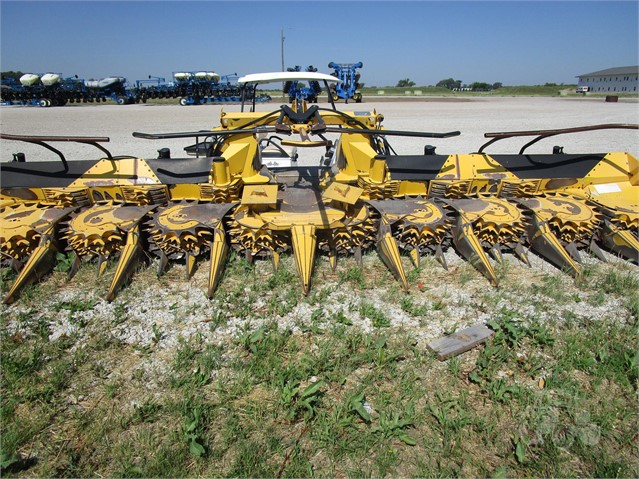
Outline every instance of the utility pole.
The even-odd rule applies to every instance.
[[[281,32],[281,71],[284,72],[285,70],[284,51],[284,42],[285,38],[284,34],[284,30],[282,27]]]
[[[284,28],[282,28],[281,31],[281,71],[284,72],[285,70],[284,49],[284,42],[285,38],[284,33]],[[282,90],[284,93],[285,83],[285,82],[282,82]]]

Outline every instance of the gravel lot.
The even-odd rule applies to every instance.
[[[340,110],[370,111],[374,109],[385,116],[384,126],[389,129],[442,132],[460,130],[461,136],[447,139],[391,138],[391,144],[398,154],[417,154],[422,152],[425,144],[435,144],[438,153],[466,153],[476,151],[486,140],[482,135],[487,132],[564,128],[609,123],[639,123],[639,102],[622,98],[618,103],[606,103],[603,98],[556,98],[514,97],[510,98],[475,98],[456,101],[449,98],[426,98],[419,101],[396,101],[366,99],[360,104],[337,105]],[[0,108],[0,130],[5,133],[31,135],[107,136],[111,139],[108,149],[115,155],[128,154],[151,158],[156,157],[158,148],[170,147],[174,157],[182,156],[182,148],[194,142],[187,140],[146,140],[133,138],[131,132],[167,132],[190,131],[212,128],[218,125],[220,110],[239,111],[239,105],[205,105],[185,107],[177,105],[153,104],[134,105],[95,105],[46,108],[19,106],[4,106]],[[639,132],[630,130],[605,130],[557,137],[540,142],[529,149],[530,152],[550,152],[553,145],[563,145],[566,153],[621,151],[628,151],[637,156],[639,152]],[[27,154],[27,161],[33,161],[57,158],[54,154],[37,146],[11,141],[2,141],[0,149],[0,161],[11,161],[13,153],[21,151]],[[85,145],[69,144],[60,146],[70,160],[95,158],[99,153],[93,148]],[[486,151],[495,153],[514,153],[526,142],[521,139],[501,140]],[[300,164],[316,164],[321,154],[318,150],[305,150]],[[267,104],[258,105],[259,110],[268,111],[278,108],[279,102],[275,100]]]

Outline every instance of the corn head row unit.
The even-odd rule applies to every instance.
[[[5,304],[14,301],[22,287],[46,274],[54,265],[56,253],[66,250],[75,253],[69,275],[76,273],[82,261],[96,259],[99,274],[105,273],[107,261],[118,261],[106,298],[111,301],[142,259],[154,257],[160,275],[170,261],[182,262],[190,276],[198,259],[209,263],[208,295],[213,296],[230,249],[249,259],[266,258],[277,268],[281,254],[293,252],[303,292],[308,295],[316,256],[321,252],[334,268],[339,255],[351,254],[361,260],[362,252],[373,247],[404,289],[409,289],[402,254],[408,255],[416,266],[424,255],[432,255],[446,268],[444,250],[452,247],[494,285],[498,283],[495,266],[506,252],[528,265],[530,250],[575,277],[581,275],[580,263],[584,250],[606,261],[604,250],[636,263],[639,255],[639,163],[631,154],[619,152],[575,154],[526,154],[526,148],[539,140],[559,134],[605,128],[638,129],[638,125],[600,125],[570,129],[486,134],[490,140],[474,154],[437,155],[432,147],[419,155],[396,155],[387,139],[397,136],[443,138],[456,136],[460,132],[430,133],[386,130],[382,127],[383,115],[373,112],[345,112],[297,101],[269,113],[255,111],[255,105],[236,113],[222,112],[220,125],[212,130],[160,134],[132,133],[135,137],[151,139],[186,138],[196,143],[185,149],[196,157],[143,159],[133,156],[113,156],[100,144],[109,138],[28,137],[2,134],[4,140],[19,140],[40,144],[59,154],[61,162],[25,162],[23,155],[14,155],[14,161],[1,165],[1,253],[3,266],[14,268],[18,275],[4,298]],[[295,80],[334,82],[335,77],[311,71],[248,75],[240,80],[248,94],[261,83]],[[73,141],[94,145],[102,151],[100,159],[69,161],[50,142]],[[484,150],[495,141],[516,136],[527,137],[519,154],[488,154]],[[323,162],[317,167],[297,167],[292,148],[320,148]]]

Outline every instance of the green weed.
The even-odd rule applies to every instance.
[[[615,294],[623,296],[631,292],[637,292],[639,289],[639,281],[635,275],[630,271],[626,271],[614,269],[610,269],[605,275],[596,282],[595,288],[602,291],[607,294]]]
[[[466,411],[462,401],[458,398],[443,394],[438,391],[436,393],[436,401],[430,403],[428,407],[430,414],[435,420],[434,426],[439,433],[443,442],[444,450],[448,453],[452,453],[459,445],[459,439],[462,433],[471,423],[471,415]]]
[[[362,269],[356,266],[353,266],[346,270],[339,273],[340,282],[345,283],[349,283],[356,286],[360,289],[364,289],[366,287],[366,283],[364,275]]]
[[[0,268],[0,291],[6,291],[15,280],[17,276],[15,272],[10,268]]]
[[[76,298],[56,304],[54,309],[57,311],[67,310],[69,313],[89,311],[94,307],[97,302],[95,299]]]
[[[373,326],[377,328],[390,327],[390,321],[383,312],[372,304],[364,301],[360,304],[359,311],[360,315],[364,318],[369,318]]]
[[[378,433],[387,438],[395,438],[410,446],[414,446],[418,443],[413,437],[408,434],[407,430],[415,425],[413,421],[401,418],[401,416],[398,412],[389,413],[381,412],[379,418],[379,424],[373,426],[372,431],[374,433]]]
[[[202,456],[206,452],[198,431],[201,427],[201,414],[200,409],[196,407],[188,414],[184,427],[184,435],[189,447],[189,451],[193,456],[198,457]]]
[[[309,385],[302,390],[299,384],[285,384],[280,391],[280,404],[286,411],[285,417],[288,421],[299,417],[303,414],[306,420],[310,419],[316,415],[316,409],[322,395],[322,388],[325,384],[320,380]]]
[[[551,299],[556,303],[563,304],[569,300],[570,296],[566,289],[567,280],[565,275],[554,274],[556,275],[546,274],[542,279],[542,284],[532,283],[531,287],[533,294],[541,294]]]
[[[69,272],[72,266],[75,259],[75,253],[62,253],[58,252],[56,255],[56,264],[53,271],[60,272]]]
[[[340,310],[332,315],[331,321],[335,322],[336,323],[348,326],[352,326],[353,322],[345,315],[342,309],[340,309]]]
[[[423,304],[419,305],[415,304],[414,297],[407,295],[402,295],[400,299],[400,303],[401,309],[412,316],[419,317],[425,316],[428,314],[429,308]]]

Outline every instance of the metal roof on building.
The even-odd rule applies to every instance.
[[[639,66],[627,66],[623,67],[616,67],[584,74],[577,75],[577,77],[604,76],[617,75],[635,75],[639,74]]]

